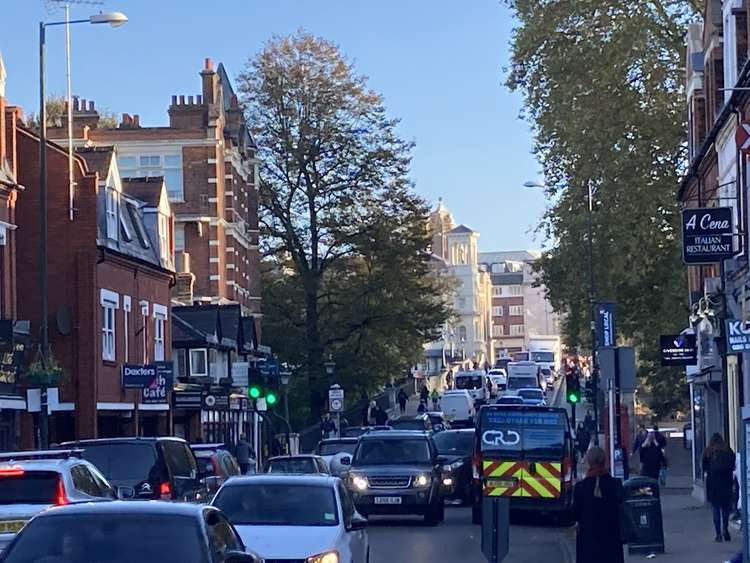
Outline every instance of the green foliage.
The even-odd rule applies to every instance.
[[[322,365],[330,353],[337,364],[335,379],[351,393],[376,387],[391,377],[403,374],[422,353],[422,344],[435,338],[438,330],[450,314],[441,280],[429,274],[428,206],[414,192],[408,177],[412,145],[396,136],[397,121],[388,117],[381,96],[371,90],[334,44],[303,32],[270,41],[240,75],[240,92],[257,143],[260,171],[261,248],[267,258],[263,281],[264,339],[287,362],[301,366],[313,416],[320,414],[329,381]]]
[[[658,363],[658,335],[683,329],[687,319],[686,280],[679,249],[679,212],[675,196],[685,156],[683,40],[686,24],[695,14],[695,5],[685,0],[507,0],[519,20],[512,42],[512,65],[507,84],[525,95],[525,115],[535,127],[535,152],[543,166],[550,203],[540,230],[551,246],[536,267],[555,309],[563,313],[564,340],[569,347],[590,346],[587,265],[587,193],[593,191],[593,246],[596,299],[617,302],[617,326],[620,337],[638,348],[639,373],[652,393],[652,407],[663,413],[686,399],[684,376],[678,370],[661,368]]]
[[[66,115],[66,97],[61,95],[52,95],[47,98],[46,107],[46,121],[48,127],[60,127],[63,123],[63,119]],[[112,129],[117,128],[118,124],[117,116],[109,110],[103,109],[98,111],[100,117],[96,127],[99,129]],[[25,121],[26,126],[32,129],[39,129],[39,115],[35,113],[29,113]]]

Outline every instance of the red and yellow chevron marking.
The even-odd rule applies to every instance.
[[[488,460],[483,460],[483,496],[546,498],[559,498],[561,493],[561,464],[552,462],[503,461]]]

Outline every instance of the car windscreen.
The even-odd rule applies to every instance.
[[[251,485],[243,484],[223,487],[212,503],[224,512],[233,525],[324,526],[334,526],[338,524],[338,512],[334,490],[328,486],[260,483]]]
[[[89,563],[103,561],[136,561],[140,563],[162,563],[165,559],[182,563],[202,563],[208,559],[197,520],[191,517],[176,515],[152,515],[140,513],[94,514],[43,516],[31,521],[20,534],[17,541],[2,559],[3,563],[55,562],[74,563]]]
[[[55,504],[59,477],[58,473],[49,471],[23,471],[10,468],[0,469],[0,504]]]
[[[543,391],[535,389],[521,389],[517,391],[518,396],[524,399],[544,399]]]
[[[155,449],[152,444],[124,443],[110,443],[108,444],[88,444],[84,446],[83,458],[92,463],[111,481],[141,482],[148,479],[153,472],[157,461]]]
[[[355,454],[353,465],[380,465],[409,464],[428,465],[431,461],[430,450],[427,440],[422,438],[385,439],[371,438],[361,440]]]
[[[555,361],[554,352],[546,351],[536,351],[531,353],[531,357],[532,361],[550,363]]]
[[[539,385],[537,378],[532,376],[527,377],[512,377],[508,379],[507,388],[511,390],[515,390],[530,387],[535,387]]]
[[[408,430],[425,431],[425,424],[423,420],[397,420],[390,422],[390,426],[395,429],[402,430]]]
[[[463,456],[470,455],[474,446],[474,432],[459,432],[447,431],[436,434],[434,438],[434,442],[439,454],[444,455],[461,455]]]
[[[354,454],[357,444],[356,442],[334,442],[332,443],[324,443],[319,445],[318,451],[318,455],[325,456],[334,455],[340,453]]]
[[[533,457],[549,457],[558,458],[563,456],[567,420],[563,411],[547,411],[535,412],[530,410],[500,409],[483,409],[479,429],[480,445],[482,452],[490,452],[520,454]]]
[[[455,376],[455,387],[458,389],[481,389],[483,386],[483,377],[479,375],[475,375],[471,376]]]
[[[268,470],[269,473],[291,474],[310,474],[319,472],[317,466],[312,458],[299,458],[295,459],[284,459],[270,460]]]

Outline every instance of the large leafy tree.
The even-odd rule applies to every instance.
[[[387,116],[382,97],[368,88],[365,80],[331,42],[300,32],[292,36],[272,39],[248,64],[240,79],[240,93],[259,148],[262,248],[266,257],[264,339],[286,358],[303,366],[313,416],[320,413],[328,381],[323,364],[331,354],[336,362],[336,379],[347,386],[365,389],[403,372],[416,358],[424,341],[432,340],[450,312],[442,295],[442,283],[429,273],[429,239],[426,227],[428,207],[414,192],[408,177],[411,146],[396,135],[397,121]]]
[[[687,293],[684,268],[680,260],[678,206],[675,195],[685,157],[683,41],[686,25],[698,6],[687,0],[506,0],[519,22],[512,39],[512,64],[507,84],[525,95],[525,115],[535,128],[535,150],[544,170],[550,203],[541,228],[550,246],[537,266],[554,308],[564,313],[564,336],[568,346],[588,346],[587,195],[590,189],[593,194],[593,247],[597,299],[617,302],[617,326],[620,337],[637,347],[640,374],[651,394],[651,404],[662,415],[685,400],[685,387],[679,371],[658,366],[658,335],[683,329],[687,318]]]

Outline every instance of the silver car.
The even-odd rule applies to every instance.
[[[52,450],[48,451],[0,453],[0,551],[2,551],[27,521],[40,512],[52,506],[83,502],[113,500],[118,497],[118,493],[101,474],[94,465],[80,458],[81,450]],[[124,496],[133,496],[124,490],[120,492]]]

